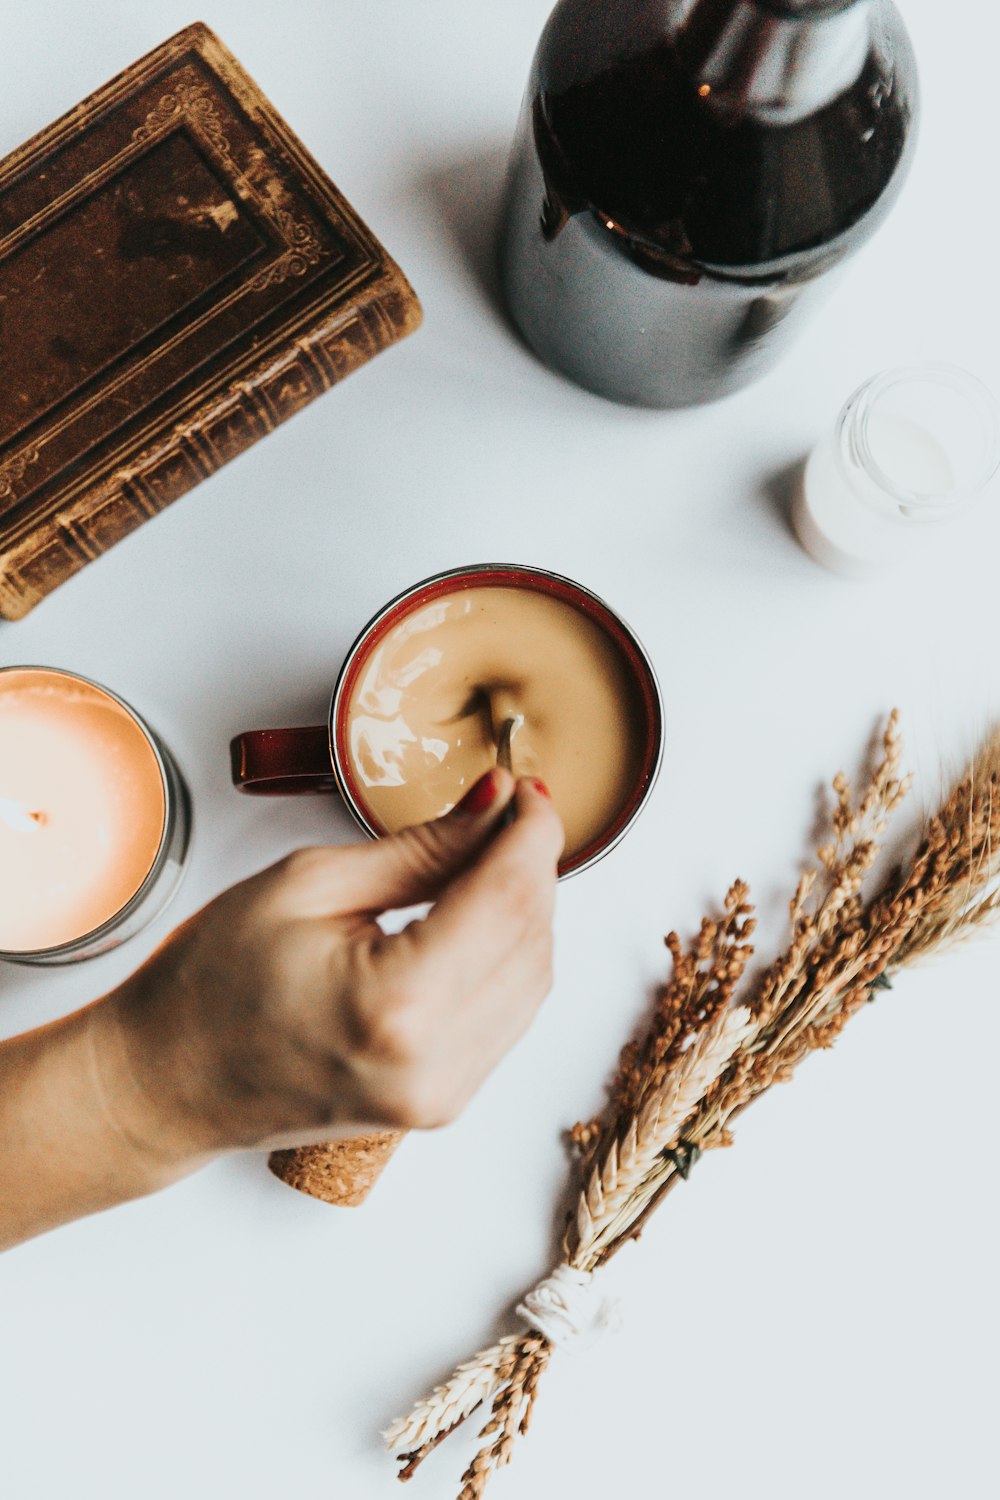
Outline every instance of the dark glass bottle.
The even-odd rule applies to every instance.
[[[868,238],[890,209],[904,177],[915,135],[916,68],[902,20],[891,0],[559,0],[540,41],[515,144],[500,243],[501,279],[512,314],[530,344],[545,361],[596,392],[620,401],[658,407],[683,406],[714,399],[746,384],[771,367],[812,301],[821,278]]]

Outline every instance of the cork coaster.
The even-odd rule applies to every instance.
[[[355,1138],[271,1152],[268,1164],[271,1171],[288,1185],[300,1191],[337,1206],[357,1206],[364,1202],[386,1164],[406,1132],[399,1130],[385,1130]]]

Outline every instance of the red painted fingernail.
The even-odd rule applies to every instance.
[[[463,815],[475,816],[485,812],[497,798],[499,791],[494,771],[491,770],[480,778],[458,803],[455,810]]]
[[[532,784],[537,791],[542,795],[551,800],[551,793],[544,781],[538,778],[532,778]]]

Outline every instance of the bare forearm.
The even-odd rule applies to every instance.
[[[116,1065],[114,1021],[106,1000],[50,1025],[0,1043],[0,1249],[5,1249],[56,1226],[159,1189],[197,1164],[156,1158],[131,1139],[122,1122],[128,1118],[128,1079]]]

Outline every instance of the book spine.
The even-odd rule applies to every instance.
[[[172,428],[94,488],[84,489],[73,501],[6,554],[0,573],[0,617],[13,621],[23,617],[52,590],[374,356],[415,329],[422,319],[418,301],[398,269],[388,284],[382,279],[369,289],[369,297],[337,312],[222,392],[194,416]]]

